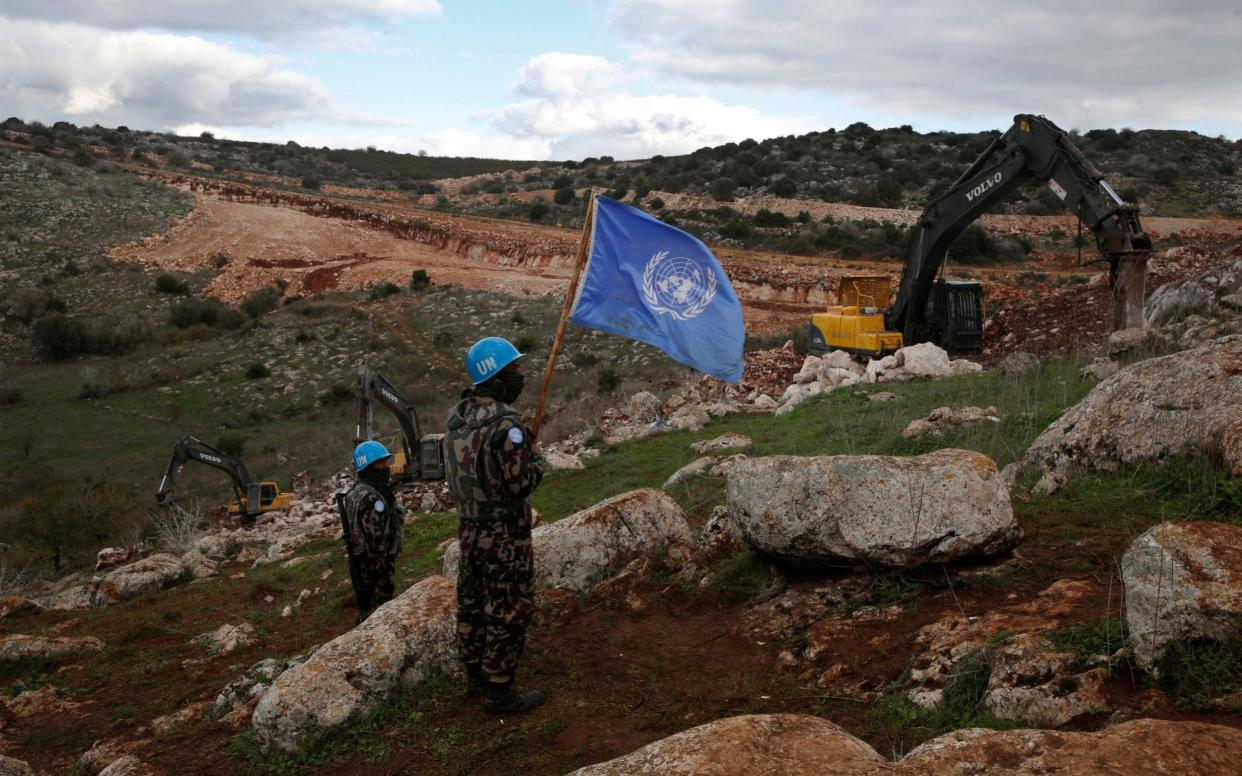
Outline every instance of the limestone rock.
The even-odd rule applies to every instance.
[[[415,687],[434,675],[459,673],[455,652],[455,624],[456,596],[454,583],[443,577],[433,576],[422,580],[374,612],[365,622],[316,650],[306,661],[283,672],[259,699],[251,721],[262,748],[292,751],[371,709],[400,686]]]
[[[199,636],[196,640],[202,642],[213,652],[217,654],[227,654],[239,649],[256,645],[260,642],[254,626],[247,622],[242,622],[237,625],[223,624],[216,631]]]
[[[717,557],[731,554],[741,547],[729,517],[727,506],[717,506],[703,526],[698,537],[698,544],[700,552],[707,557]]]
[[[930,433],[939,436],[948,428],[956,426],[984,422],[1000,423],[1001,417],[995,406],[984,408],[969,406],[959,409],[952,409],[948,407],[941,407],[934,410],[925,418],[912,420],[903,431],[902,436],[908,439]]]
[[[983,367],[981,364],[964,359],[955,359],[950,362],[950,371],[952,376],[967,374],[975,374],[983,371]]]
[[[1101,689],[1108,672],[1102,667],[1079,672],[1075,654],[1056,651],[1045,637],[1031,634],[1020,634],[1011,638],[995,653],[984,704],[1000,718],[1020,721],[1040,728],[1056,728],[1083,714],[1108,711],[1110,707]]]
[[[1092,379],[1098,382],[1107,379],[1120,371],[1121,366],[1114,361],[1107,358],[1096,358],[1078,371],[1083,378]]]
[[[799,371],[791,378],[792,384],[799,385],[808,384],[816,380],[819,367],[821,363],[821,358],[809,354],[804,360],[803,364]]]
[[[10,596],[0,597],[0,619],[15,616],[38,613],[44,608],[39,604],[22,596]]]
[[[1203,638],[1221,640],[1242,638],[1242,527],[1220,523],[1187,522],[1159,524],[1135,539],[1122,558],[1122,574],[1126,592],[1126,618],[1135,660],[1142,667],[1151,669],[1172,642]]]
[[[190,576],[195,579],[209,578],[217,575],[218,571],[217,563],[206,556],[197,549],[191,549],[181,556],[181,560]]]
[[[776,400],[766,394],[761,394],[755,398],[753,405],[757,408],[763,410],[771,410],[776,408],[777,404]]]
[[[618,571],[639,553],[673,545],[690,545],[692,538],[684,513],[674,500],[663,492],[651,489],[641,489],[616,496],[555,523],[536,527],[532,533],[535,562],[535,589],[563,588],[584,591]],[[445,552],[443,570],[446,577],[456,578],[460,557],[460,547],[454,541]]]
[[[101,652],[104,648],[104,643],[96,637],[66,637],[50,638],[39,636],[13,634],[0,637],[0,663],[35,658],[55,659],[90,652]]]
[[[223,534],[210,534],[199,539],[196,543],[194,548],[208,558],[217,561],[228,561],[238,549],[238,544],[231,536]]]
[[[756,776],[760,774],[780,774],[784,776],[840,776],[878,772],[887,764],[874,749],[827,720],[802,714],[765,714],[739,716],[717,720],[657,741],[620,758],[579,769],[566,776]]]
[[[45,685],[37,690],[23,692],[13,697],[0,697],[0,730],[4,727],[5,721],[20,721],[29,717],[50,714],[72,714],[93,701],[74,702],[60,697],[52,685]]]
[[[631,397],[628,408],[628,415],[634,421],[642,423],[651,423],[658,419],[660,415],[661,402],[653,393],[642,391]]]
[[[746,436],[731,431],[713,439],[700,441],[692,444],[690,448],[701,454],[713,453],[729,449],[744,449],[750,447],[753,443],[752,439]]]
[[[0,754],[0,776],[36,776],[36,773],[27,762]]]
[[[1219,453],[1226,430],[1242,421],[1242,336],[1228,336],[1201,348],[1137,362],[1096,385],[1081,402],[1052,424],[1033,442],[1022,461],[1021,469],[1050,475],[1062,481],[1074,472],[1092,469],[1114,470],[1120,466],[1150,462],[1191,449]]]
[[[1179,283],[1168,283],[1158,288],[1147,298],[1144,308],[1144,322],[1147,327],[1154,328],[1176,318],[1181,318],[1194,311],[1210,312],[1217,306],[1214,294],[1194,279]]]
[[[99,608],[130,599],[147,592],[163,589],[181,580],[186,570],[180,559],[172,554],[160,553],[112,570],[102,577],[96,577],[83,585],[72,588],[56,596],[48,602],[49,608],[64,610]]]
[[[1116,357],[1146,350],[1155,350],[1165,347],[1167,344],[1158,332],[1150,329],[1130,328],[1112,332],[1109,336],[1107,344],[1109,357]]]
[[[704,409],[696,405],[686,405],[674,412],[667,424],[674,429],[695,432],[699,431],[709,423],[711,418]]]
[[[129,562],[136,557],[138,553],[137,548],[128,548],[111,547],[98,550],[95,571],[100,571],[104,569],[118,566]]]
[[[1037,730],[994,731],[975,728],[955,731],[918,746],[886,772],[908,776],[939,776],[945,774],[1005,774],[1009,776],[1032,776],[1050,774],[1064,776],[1212,776],[1237,771],[1237,753],[1242,750],[1242,729],[1196,722],[1141,719],[1110,726],[1098,732],[1068,732]]]
[[[716,458],[712,456],[703,456],[680,468],[667,478],[661,489],[667,490],[686,480],[705,474],[716,462]]]
[[[1004,376],[1011,379],[1036,375],[1040,366],[1038,357],[1028,352],[1019,351],[1010,354],[999,363],[999,368]]]
[[[1080,621],[1095,612],[1091,604],[1092,588],[1085,583],[1073,580],[1058,580],[1031,600],[995,609],[981,616],[968,620],[959,614],[951,614],[920,629],[915,638],[916,653],[911,663],[908,697],[918,705],[931,707],[940,701],[943,687],[960,669],[961,661],[974,653],[988,649],[990,641],[1005,634],[1039,634]]]
[[[98,776],[156,776],[157,772],[151,767],[133,755],[124,755],[111,763],[100,771]]]
[[[584,463],[577,457],[566,453],[554,450],[548,450],[543,453],[544,459],[550,469],[555,470],[579,470],[584,468]]]
[[[731,519],[745,542],[758,551],[797,565],[850,560],[900,568],[996,553],[1014,546],[1021,536],[1006,487],[991,459],[971,451],[947,449],[915,457],[859,456],[792,457],[786,456],[752,458],[736,463],[728,475],[727,496]]]

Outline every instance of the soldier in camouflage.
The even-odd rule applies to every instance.
[[[518,713],[534,708],[543,700],[540,691],[515,692],[512,688],[517,663],[524,649],[527,627],[534,610],[531,495],[543,477],[543,462],[537,442],[511,405],[524,387],[524,373],[517,362],[522,356],[507,340],[492,337],[474,344],[466,358],[473,384],[449,414],[444,444],[447,485],[458,507],[461,556],[457,584],[458,605],[457,630],[459,654],[467,669],[469,697],[485,696],[485,710],[491,714]]]
[[[403,545],[404,510],[397,502],[390,484],[389,454],[382,444],[372,441],[360,444],[355,451],[354,462],[358,480],[341,500],[344,539],[350,556],[351,574],[358,610],[358,623],[364,621],[373,611],[393,598],[395,563]]]

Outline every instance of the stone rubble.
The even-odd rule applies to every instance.
[[[935,409],[925,418],[912,420],[902,432],[902,438],[910,439],[928,434],[934,437],[941,437],[946,429],[962,425],[986,422],[999,423],[1001,419],[1000,414],[995,405],[984,408],[969,406],[959,409],[953,409],[949,407],[942,407]]]

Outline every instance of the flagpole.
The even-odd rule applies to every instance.
[[[537,404],[536,412],[531,427],[532,432],[537,439],[544,414],[546,401],[554,369],[582,273],[586,261],[589,240],[592,228],[595,205],[594,192],[592,187],[588,192],[588,208],[584,221],[573,272],[568,288],[564,305],[553,342]]]

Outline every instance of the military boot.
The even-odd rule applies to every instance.
[[[528,711],[539,705],[543,699],[542,693],[536,689],[524,692],[513,691],[511,682],[500,683],[496,682],[488,682],[486,694],[485,710],[488,714],[495,715],[517,714]]]
[[[486,695],[488,682],[486,676],[483,671],[481,663],[467,663],[466,668],[468,681],[466,694],[468,698],[480,698]]]

